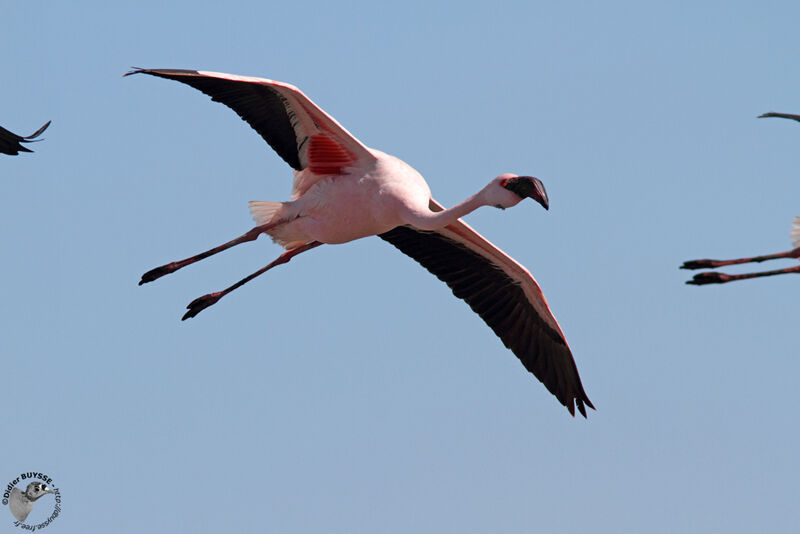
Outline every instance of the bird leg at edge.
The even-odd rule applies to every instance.
[[[204,309],[214,304],[227,294],[274,267],[281,264],[289,262],[291,258],[301,253],[321,245],[322,243],[318,241],[313,241],[287,251],[272,262],[264,267],[222,291],[212,293],[201,296],[190,303],[187,307],[188,311],[183,315],[182,320],[194,317]]]
[[[800,273],[800,266],[796,266],[788,268],[770,271],[733,275],[717,272],[705,272],[694,275],[693,279],[686,282],[686,284],[693,285],[721,284],[738,280],[792,273]]]
[[[282,220],[255,227],[237,238],[204,252],[183,260],[169,263],[153,269],[143,274],[138,286],[155,280],[163,276],[174,272],[186,266],[211,256],[239,244],[255,240],[262,234],[275,227],[289,221],[285,220]]]
[[[767,255],[744,258],[732,260],[715,260],[707,259],[686,261],[680,268],[692,270],[709,268],[711,269],[723,266],[747,263],[758,263],[774,259],[787,258],[793,258],[800,259],[800,247],[785,252]]]

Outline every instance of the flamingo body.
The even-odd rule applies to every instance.
[[[289,202],[252,201],[249,208],[258,226],[240,237],[188,259],[164,265],[143,274],[141,285],[243,242],[254,240],[264,232],[287,250],[279,259],[221,292],[207,294],[190,303],[184,319],[192,317],[233,290],[279,264],[288,262],[293,256],[320,245],[343,243],[376,234],[409,256],[447,284],[457,297],[464,300],[574,416],[575,406],[585,418],[587,406],[594,408],[582,387],[578,371],[565,338],[540,289],[530,272],[459,219],[483,205],[507,209],[530,197],[547,209],[550,203],[543,185],[539,179],[507,173],[499,175],[474,195],[446,210],[433,199],[426,180],[413,168],[396,157],[365,146],[293,85],[265,79],[202,71],[155,69],[135,69],[125,75],[140,73],[176,80],[194,87],[233,109],[250,124],[296,173]]]
[[[364,166],[357,168],[347,167],[338,175],[318,175],[308,168],[299,172],[294,184],[312,184],[301,193],[296,190],[291,194],[296,200],[283,203],[273,214],[272,219],[256,219],[257,223],[264,224],[271,220],[288,219],[287,223],[267,232],[279,243],[289,250],[299,243],[317,241],[328,244],[339,244],[388,231],[395,227],[406,223],[413,213],[427,211],[430,192],[426,182],[418,172],[401,160],[376,150],[370,150],[375,158]]]

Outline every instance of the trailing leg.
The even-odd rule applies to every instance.
[[[182,320],[196,316],[202,310],[214,304],[227,294],[274,267],[288,262],[296,255],[321,245],[322,243],[317,241],[313,241],[287,251],[271,263],[222,291],[207,294],[196,299],[187,306],[188,310],[182,318]]]
[[[800,246],[789,251],[773,254],[752,257],[730,260],[715,260],[707,259],[686,261],[680,268],[693,270],[696,269],[703,269],[707,268],[711,269],[723,266],[747,263],[758,263],[774,259],[789,258],[793,258],[800,259]]]
[[[717,272],[705,272],[696,274],[693,279],[686,282],[686,284],[695,285],[720,284],[738,280],[792,273],[800,273],[800,266],[797,266],[788,268],[776,270],[753,273],[749,273],[737,275],[733,275]]]
[[[141,279],[139,285],[153,281],[163,276],[174,272],[186,266],[211,256],[239,244],[255,240],[259,237],[258,236],[279,225],[288,222],[287,220],[281,220],[271,223],[257,226],[241,236],[228,242],[199,254],[183,260],[169,263],[151,270],[143,274]]]

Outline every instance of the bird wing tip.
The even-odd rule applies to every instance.
[[[593,410],[596,410],[595,406],[591,402],[586,395],[585,392],[581,392],[581,396],[576,396],[569,400],[565,405],[569,411],[572,416],[575,417],[575,406],[577,406],[578,412],[586,419],[588,419],[587,411],[586,408],[587,406]]]
[[[145,69],[144,69],[137,67],[130,67],[131,70],[130,70],[124,74],[123,75],[122,77],[126,77],[135,74],[145,72]]]
[[[22,138],[26,142],[32,142],[39,141],[42,139],[35,139],[38,137],[48,128],[52,121],[48,120],[46,123],[35,132],[29,136]]]

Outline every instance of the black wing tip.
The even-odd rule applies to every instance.
[[[35,139],[38,137],[48,128],[52,121],[49,120],[35,132],[28,136],[20,136],[8,131],[8,133],[12,135],[16,146],[9,147],[0,151],[0,153],[7,155],[16,156],[20,153],[33,153],[34,151],[22,145],[22,143],[35,143],[44,139]]]
[[[793,114],[774,112],[771,111],[758,116],[757,118],[782,118],[786,119],[793,120],[800,122],[800,115],[795,115]]]
[[[5,151],[5,149],[1,152],[0,153],[7,155],[14,156],[16,156],[23,152],[28,153],[33,153],[33,151],[27,148],[20,145],[19,147],[14,147],[14,148],[7,151]]]
[[[125,77],[135,74],[140,73],[146,73],[148,69],[144,69],[137,67],[131,67],[131,70],[122,75]]]
[[[588,419],[586,408],[586,405],[593,410],[596,410],[595,406],[592,403],[584,393],[583,393],[582,397],[575,397],[563,403],[565,405],[572,416],[575,417],[575,405],[577,405],[578,410],[581,415],[586,419]]]
[[[171,77],[184,75],[198,75],[200,71],[187,69],[149,69],[137,67],[131,67],[131,70],[122,75],[126,77],[131,75],[140,73],[164,77]]]
[[[33,141],[39,136],[48,128],[52,121],[48,120],[45,124],[32,134],[28,136],[23,138],[24,143],[25,142],[29,142]]]

